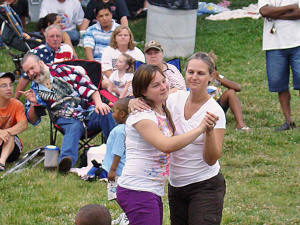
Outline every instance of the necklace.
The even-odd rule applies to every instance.
[[[210,98],[210,96],[205,97],[207,98],[203,98],[200,100],[192,103],[191,96],[189,96],[186,101],[184,108],[184,116],[186,120],[188,120],[203,106]]]
[[[154,107],[153,110],[155,113],[155,114],[164,115],[164,111],[163,108]]]
[[[275,25],[276,21],[277,20],[271,19],[270,20],[272,23],[272,28],[271,26],[270,32],[271,34],[275,34],[277,30]],[[274,0],[274,7],[279,7],[281,4],[282,0],[280,0],[278,5],[276,4],[277,2],[277,0]]]

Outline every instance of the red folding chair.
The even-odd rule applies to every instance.
[[[108,91],[101,89],[102,75],[101,63],[94,61],[78,59],[79,60],[73,60],[60,62],[59,64],[63,64],[73,66],[79,66],[83,67],[86,71],[93,84],[97,87],[101,95],[103,101],[106,103],[110,101],[114,101],[114,99],[108,99],[104,97],[101,93],[109,93]],[[63,129],[56,124],[55,124],[54,120],[48,110],[48,112],[50,119],[50,143],[51,145],[55,145],[57,136],[57,131],[62,132],[60,133],[64,134]],[[79,145],[79,151],[87,145],[89,145],[89,142],[93,140],[101,131],[96,132],[91,131],[91,132],[86,131],[84,135],[81,137]],[[102,135],[102,142],[104,142],[104,139]]]

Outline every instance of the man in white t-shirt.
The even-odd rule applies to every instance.
[[[259,11],[264,18],[263,43],[263,48],[266,52],[266,67],[270,92],[278,92],[279,101],[286,121],[285,123],[276,129],[276,131],[282,131],[296,128],[296,123],[292,120],[290,102],[291,96],[289,90],[289,71],[292,70],[293,74],[293,86],[295,90],[300,90],[300,17],[299,0],[258,0]]]
[[[45,17],[46,16],[50,13],[56,13],[60,15],[62,19],[63,29],[63,31],[67,32],[69,35],[73,44],[73,45],[77,45],[79,42],[80,35],[76,28],[76,25],[80,26],[83,20],[84,14],[84,12],[81,5],[79,0],[43,0],[41,5],[39,18]]]

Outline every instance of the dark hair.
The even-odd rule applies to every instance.
[[[114,104],[114,108],[115,107],[120,110],[125,112],[126,116],[129,114],[128,107],[129,101],[130,99],[126,97],[125,98],[121,98],[117,100]]]
[[[146,64],[142,64],[135,73],[132,82],[133,94],[135,98],[139,98],[139,97],[143,98],[146,103],[151,107],[155,106],[154,105],[152,101],[146,98],[143,94],[147,89],[151,82],[154,78],[156,72],[159,72],[162,76],[166,77],[165,76],[162,71],[158,66],[154,65]],[[166,115],[166,116],[170,123],[173,133],[175,132],[175,126],[172,119],[171,114],[167,108],[165,104],[163,104],[163,109]]]
[[[196,59],[203,61],[204,63],[208,65],[209,72],[210,74],[214,72],[215,68],[215,63],[212,56],[205,52],[197,52],[187,59],[184,70],[186,72],[188,65],[191,60]]]
[[[37,24],[37,29],[38,31],[42,31],[46,29],[46,27],[47,29],[49,22],[51,26],[55,21],[57,17],[58,16],[60,16],[56,13],[51,13],[42,18],[40,18]]]
[[[90,204],[82,207],[78,212],[76,216],[75,223],[77,225],[111,225],[111,216],[109,210],[105,207],[101,205],[95,204]]]
[[[109,3],[101,3],[97,4],[97,6],[95,12],[95,16],[97,17],[99,11],[102,10],[106,9],[109,10],[109,11],[112,15],[112,11]]]

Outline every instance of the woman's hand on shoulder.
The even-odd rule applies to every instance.
[[[142,111],[146,111],[151,109],[151,107],[147,104],[140,98],[134,98],[129,101],[128,107],[131,113],[132,112],[136,111],[136,110],[141,112]]]

